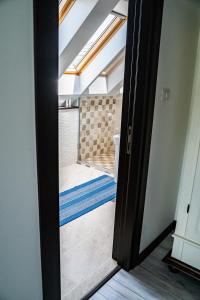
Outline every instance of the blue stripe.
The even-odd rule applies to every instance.
[[[62,196],[66,195],[74,191],[76,191],[82,188],[83,187],[90,185],[95,182],[102,180],[102,179],[111,177],[106,175],[102,175],[102,176],[96,178],[82,184],[74,187],[70,189],[60,193],[59,195]]]
[[[60,206],[60,210],[61,210],[65,208],[80,202],[86,200],[94,195],[103,191],[109,188],[110,187],[115,185],[115,182],[111,182],[107,184],[102,186],[103,187],[98,188],[86,193],[80,197],[81,196],[73,198],[71,198],[73,199],[65,203]]]
[[[108,189],[110,190],[106,190],[100,193],[96,194],[89,198],[85,201],[82,201],[75,204],[69,207],[65,208],[62,210],[60,210],[60,216],[63,216],[69,214],[73,214],[75,210],[75,212],[93,204],[94,203],[100,201],[114,193],[115,193],[115,188],[114,186],[110,188]]]
[[[117,194],[114,194],[110,196],[101,201],[100,201],[89,207],[84,209],[85,210],[80,211],[75,214],[71,215],[71,216],[64,219],[60,221],[60,226],[62,226],[74,220],[75,219],[76,219],[85,214],[106,203],[114,199],[116,195]]]
[[[60,205],[64,204],[62,203],[65,202],[66,202],[72,199],[73,198],[80,196],[86,193],[90,190],[92,190],[96,189],[101,186],[110,182],[113,182],[113,178],[109,177],[107,177],[100,181],[90,184],[90,186],[83,187],[78,190],[74,191],[73,191],[69,194],[61,196],[60,197]]]
[[[78,186],[76,186],[59,194],[60,196],[60,226],[68,223],[79,217],[100,206],[106,203],[106,202],[114,200],[116,197],[116,184],[113,178],[107,175],[104,175],[97,178],[91,180]]]

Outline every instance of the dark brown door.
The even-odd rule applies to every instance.
[[[138,261],[145,197],[148,168],[152,129],[158,62],[162,19],[163,1],[159,0],[150,1],[145,0],[130,1],[129,13],[125,73],[124,95],[120,152],[119,169],[119,176],[117,196],[117,200],[113,252],[113,256],[117,261],[120,266],[127,270],[131,269]]]

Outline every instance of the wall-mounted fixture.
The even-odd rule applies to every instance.
[[[171,92],[169,88],[163,88],[162,91],[161,99],[163,103],[164,102],[169,101],[170,97],[170,92]]]
[[[80,102],[79,98],[67,98],[65,99],[60,99],[59,102],[59,109],[64,109],[79,108],[79,104]]]

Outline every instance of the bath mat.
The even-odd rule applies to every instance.
[[[60,226],[64,225],[81,216],[110,201],[114,200],[116,197],[116,184],[113,177],[106,175],[104,175],[99,177],[82,184],[74,187],[59,194],[59,202],[60,222]]]

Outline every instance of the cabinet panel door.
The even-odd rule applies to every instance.
[[[196,268],[200,270],[200,247],[186,242],[185,241],[182,252],[182,256],[181,260],[187,264]]]
[[[197,164],[196,171],[193,188],[192,196],[191,200],[189,213],[187,225],[186,230],[186,238],[200,244],[200,155],[198,155],[198,160]]]

